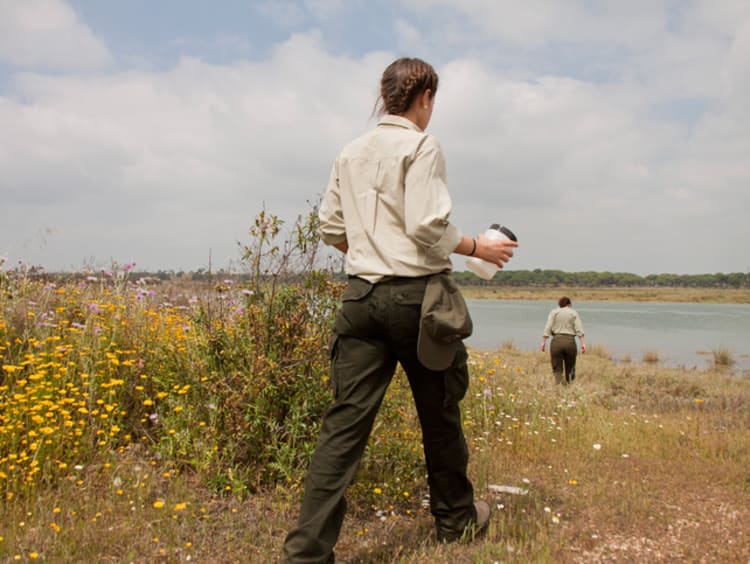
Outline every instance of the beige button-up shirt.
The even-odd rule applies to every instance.
[[[452,270],[450,255],[462,240],[462,234],[449,220],[452,204],[447,187],[445,162],[439,142],[406,118],[394,115],[385,115],[375,128],[346,145],[335,160],[326,192],[319,211],[321,238],[327,245],[348,241],[345,271],[374,283],[388,276],[414,277]]]
[[[548,337],[551,335],[563,334],[581,337],[585,336],[582,323],[576,311],[570,306],[556,308],[552,310],[549,315],[544,329],[543,336]]]

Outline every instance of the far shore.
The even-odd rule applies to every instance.
[[[750,288],[694,288],[672,287],[523,287],[497,286],[479,286],[461,285],[461,291],[466,299],[522,300],[536,300],[555,301],[566,295],[573,301],[666,302],[724,303],[746,304],[750,303]]]

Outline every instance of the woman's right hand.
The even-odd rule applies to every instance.
[[[477,238],[477,247],[474,256],[492,263],[501,268],[513,255],[513,248],[518,247],[518,243],[511,240],[495,240],[489,239],[480,234]]]

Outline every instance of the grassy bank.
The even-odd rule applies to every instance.
[[[670,302],[716,303],[732,303],[745,304],[750,303],[750,289],[718,288],[645,287],[619,288],[599,287],[595,288],[575,287],[551,287],[461,286],[465,297],[472,299],[513,299],[557,301],[561,296],[566,295],[574,301],[647,301]]]
[[[430,515],[422,506],[426,488],[421,472],[409,473],[419,459],[418,427],[402,376],[394,381],[371,444],[370,451],[392,463],[394,472],[383,476],[365,469],[350,495],[350,508],[337,551],[337,562],[431,562],[749,561],[750,555],[750,380],[730,377],[719,371],[684,371],[651,365],[613,364],[602,349],[580,358],[579,378],[572,387],[553,387],[546,355],[507,348],[492,352],[472,351],[472,384],[463,404],[471,458],[470,469],[478,494],[491,500],[496,509],[486,541],[465,545],[440,546],[434,542]],[[3,561],[104,562],[269,562],[277,560],[283,538],[297,513],[300,484],[292,479],[251,492],[228,484],[219,490],[199,471],[181,466],[137,442],[121,448],[105,450],[64,479],[29,496],[11,496],[2,507],[0,555]],[[520,487],[523,495],[503,493],[491,486]]]

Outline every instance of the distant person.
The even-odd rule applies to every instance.
[[[430,121],[439,79],[432,66],[418,59],[402,58],[391,63],[382,74],[380,86],[381,118],[376,128],[346,145],[336,158],[319,214],[321,240],[346,254],[345,268],[349,278],[333,328],[331,376],[335,398],[323,419],[320,435],[308,470],[298,521],[285,539],[283,562],[331,562],[346,510],[345,491],[354,476],[387,388],[399,362],[407,375],[421,426],[432,514],[439,542],[452,542],[481,535],[489,524],[490,506],[485,500],[475,501],[473,487],[467,475],[468,450],[462,427],[459,404],[469,384],[466,348],[461,339],[471,333],[471,320],[459,289],[450,276],[452,253],[482,258],[501,267],[513,254],[515,242],[466,237],[449,220],[452,205],[446,182],[445,162],[438,140],[424,131]]]
[[[550,347],[551,364],[556,384],[568,384],[575,379],[575,372],[577,352],[575,337],[579,338],[581,345],[581,352],[585,353],[586,349],[583,326],[579,315],[572,307],[569,297],[562,297],[558,302],[558,306],[549,313],[543,334],[541,349],[544,353],[547,339],[552,335],[552,341]]]

